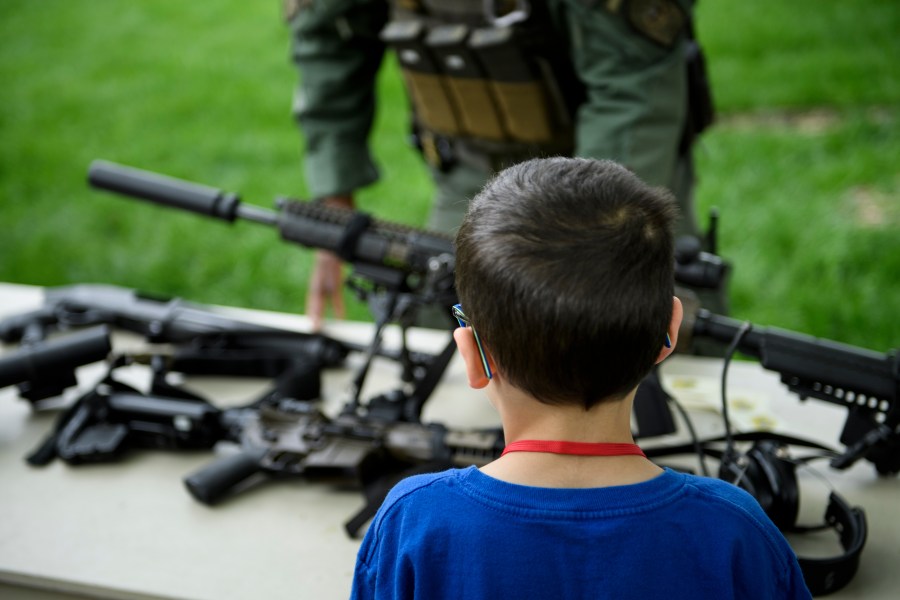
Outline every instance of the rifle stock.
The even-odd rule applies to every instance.
[[[228,439],[231,433],[226,426],[225,412],[198,398],[170,397],[142,394],[126,385],[107,377],[101,386],[85,393],[57,419],[54,429],[34,452],[27,459],[33,466],[44,466],[57,457],[71,465],[115,461],[129,450],[139,448],[175,450],[190,450],[211,449],[219,440]]]
[[[702,309],[697,312],[693,325],[693,336],[710,338],[725,343],[738,339],[737,350],[757,359],[762,367],[780,374],[782,382],[802,399],[810,397],[846,407],[851,412],[840,441],[850,447],[846,453],[831,463],[836,468],[846,468],[860,458],[866,457],[874,463],[879,472],[895,474],[900,470],[900,356],[896,351],[881,353],[803,334],[776,328],[752,326],[739,338],[743,324],[739,321],[711,313]]]

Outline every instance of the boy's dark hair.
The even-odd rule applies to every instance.
[[[498,173],[472,201],[456,238],[456,287],[464,311],[506,379],[545,403],[581,403],[586,409],[606,398],[623,396],[641,381],[655,364],[671,319],[674,288],[673,224],[678,214],[673,196],[662,188],[650,188],[625,168],[613,162],[574,158],[547,158],[528,160]]]

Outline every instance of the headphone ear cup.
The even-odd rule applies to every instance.
[[[757,462],[759,471],[763,474],[767,483],[765,487],[771,498],[770,504],[766,512],[778,528],[785,532],[795,527],[799,509],[799,488],[794,464],[781,456],[785,447],[775,442],[765,440],[754,444],[750,452],[753,460]]]
[[[737,485],[752,495],[777,527],[783,531],[789,530],[795,526],[799,510],[799,491],[794,464],[777,455],[784,449],[782,445],[770,440],[763,440],[755,443],[747,453],[736,462],[723,460],[719,477]]]

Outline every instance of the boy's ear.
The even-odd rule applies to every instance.
[[[487,386],[490,381],[485,372],[473,331],[470,327],[460,327],[453,330],[453,336],[460,354],[463,360],[467,376],[469,386],[475,389],[481,389]],[[487,360],[491,361],[489,355]],[[493,370],[493,364],[491,366]]]
[[[683,307],[679,297],[673,296],[673,306],[672,317],[667,331],[670,342],[669,347],[663,344],[656,362],[657,364],[673,353],[677,344],[678,334],[683,317]]]

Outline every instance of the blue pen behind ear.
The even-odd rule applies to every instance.
[[[451,309],[452,313],[459,323],[460,327],[470,327],[472,330],[480,356],[485,374],[488,379],[492,379],[492,372],[486,355],[482,345],[480,337],[474,327],[472,327],[464,313],[463,313],[461,304],[456,304]]]
[[[665,339],[664,343],[666,348],[671,348],[672,346],[670,337],[668,333],[665,334]]]

